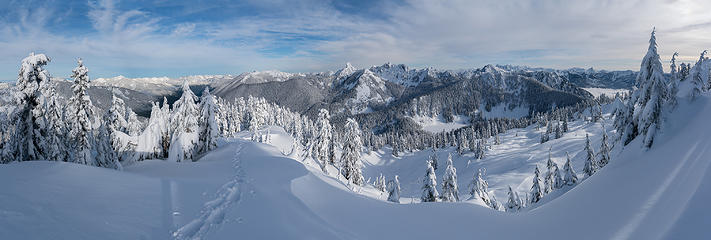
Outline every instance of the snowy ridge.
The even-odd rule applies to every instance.
[[[176,91],[185,81],[191,85],[203,85],[226,80],[234,77],[231,75],[195,75],[193,76],[186,76],[178,78],[159,77],[129,78],[122,76],[118,76],[110,78],[97,78],[92,80],[90,84],[93,86],[116,87],[128,89],[141,92],[148,92],[154,95],[169,95]]]

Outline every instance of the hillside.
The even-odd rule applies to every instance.
[[[519,213],[499,212],[467,202],[450,203],[413,203],[407,198],[419,196],[416,177],[424,172],[421,162],[406,168],[408,155],[393,165],[385,158],[378,160],[377,154],[367,157],[366,178],[381,172],[401,175],[403,184],[402,204],[389,203],[373,193],[372,187],[350,189],[338,180],[323,174],[315,163],[285,156],[281,153],[290,151],[290,136],[273,127],[272,146],[243,140],[249,133],[222,142],[221,147],[192,163],[175,163],[156,160],[140,162],[125,168],[123,172],[68,163],[46,162],[20,162],[0,166],[0,197],[1,215],[0,232],[11,238],[95,238],[109,239],[169,238],[172,231],[187,239],[207,237],[217,239],[245,238],[334,239],[371,239],[394,238],[423,239],[443,237],[473,236],[490,239],[521,239],[534,235],[554,239],[568,239],[572,236],[583,239],[648,239],[693,238],[711,234],[707,228],[709,211],[704,204],[711,199],[709,171],[711,139],[700,129],[707,129],[706,119],[711,118],[711,97],[703,96],[691,103],[685,98],[668,120],[654,148],[644,151],[638,139],[613,156],[613,161],[600,171],[560,196],[548,195],[544,205]],[[506,144],[492,147],[489,160],[478,164],[487,168],[492,191],[501,199],[499,190],[503,184],[521,183],[520,190],[526,191],[526,179],[533,164],[542,164],[539,155],[546,153],[546,146],[525,139],[536,136],[534,128],[503,134]],[[579,132],[597,132],[595,125],[570,124],[574,130],[569,133],[571,139],[552,144],[561,151],[580,149]],[[471,175],[461,160],[456,160],[461,190]],[[516,143],[538,150],[517,152],[502,149],[506,146],[516,147]],[[527,162],[518,174],[506,164],[518,165],[521,161]],[[498,169],[506,169],[510,174],[497,174]],[[574,164],[578,171],[581,164],[576,160]],[[393,173],[384,171],[390,166]]]

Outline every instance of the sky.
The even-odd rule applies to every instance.
[[[21,60],[31,52],[47,54],[53,61],[46,67],[54,77],[67,77],[81,56],[92,78],[122,75],[128,77],[173,77],[210,74],[237,74],[248,71],[275,70],[290,72],[312,72],[335,71],[349,62],[360,68],[387,63],[402,63],[414,67],[433,67],[441,69],[479,68],[487,64],[508,64],[561,69],[575,67],[615,70],[630,69],[638,71],[641,59],[646,51],[651,30],[656,27],[660,55],[666,66],[674,51],[679,52],[681,61],[694,62],[702,50],[711,48],[711,1],[705,0],[463,0],[440,1],[434,0],[333,1],[327,0],[253,0],[239,1],[217,0],[118,0],[60,1],[0,0],[0,42],[0,80],[15,81]]]

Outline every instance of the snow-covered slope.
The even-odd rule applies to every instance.
[[[529,211],[514,213],[499,212],[467,202],[449,203],[418,203],[409,197],[419,197],[418,177],[424,174],[423,163],[414,156],[380,161],[367,156],[366,179],[380,172],[400,175],[404,186],[402,204],[389,203],[372,191],[372,187],[348,187],[333,177],[324,175],[312,161],[282,155],[290,150],[290,139],[282,130],[272,128],[274,146],[234,139],[222,143],[220,148],[209,153],[195,163],[175,163],[153,160],[136,163],[122,172],[67,163],[49,162],[24,162],[0,165],[0,234],[9,239],[164,239],[168,238],[251,239],[422,239],[445,238],[522,239],[534,238],[561,239],[696,239],[711,235],[711,210],[706,205],[711,199],[711,138],[706,134],[711,113],[711,97],[703,95],[693,102],[681,98],[679,108],[668,119],[663,131],[651,150],[643,150],[638,139],[614,155],[610,164],[569,191]],[[560,151],[580,149],[582,134],[599,132],[600,124],[580,123],[571,124],[572,131],[563,138],[542,144],[532,143],[539,137],[533,128],[511,131],[501,135],[504,144],[493,146],[488,159],[467,168],[465,158],[454,159],[458,169],[460,189],[469,181],[472,168],[487,167],[487,177],[494,191],[499,191],[501,185],[520,183],[518,189],[525,192],[533,165],[541,164],[549,145],[553,145],[555,161],[561,164]],[[388,173],[384,171],[388,166],[401,171]],[[581,168],[580,159],[575,159],[576,171]]]

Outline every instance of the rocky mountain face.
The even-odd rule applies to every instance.
[[[432,117],[443,116],[449,120],[454,115],[467,115],[475,112],[489,111],[498,106],[504,111],[519,108],[526,108],[530,112],[541,112],[550,110],[554,106],[566,106],[575,104],[593,97],[580,87],[605,87],[629,88],[635,79],[628,80],[625,75],[615,72],[579,72],[575,70],[547,70],[488,65],[480,69],[459,70],[413,69],[405,65],[387,63],[382,65],[358,70],[349,64],[337,71],[325,73],[292,74],[276,72],[264,72],[244,74],[232,79],[214,82],[208,86],[215,89],[215,94],[228,100],[251,96],[260,97],[314,117],[320,107],[328,109],[334,117],[335,122],[341,121],[347,117],[356,117],[365,128],[379,128],[385,130],[397,125],[407,124],[408,117],[422,115]],[[249,81],[251,75],[259,75],[259,82]],[[608,80],[612,80],[610,86],[604,85]]]

